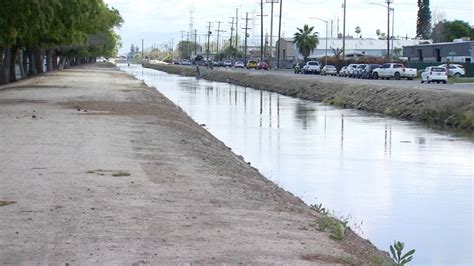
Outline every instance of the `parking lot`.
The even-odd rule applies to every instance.
[[[244,72],[248,72],[265,74],[274,75],[282,75],[306,79],[310,79],[331,81],[338,82],[342,84],[374,84],[385,85],[393,87],[404,87],[402,88],[411,87],[433,89],[456,91],[474,93],[474,83],[439,84],[437,83],[426,84],[422,84],[419,79],[411,80],[401,79],[403,80],[383,80],[379,79],[377,80],[359,79],[343,77],[333,76],[325,76],[309,74],[304,75],[302,74],[295,74],[292,69],[277,70],[263,71],[264,70],[225,68],[229,71]]]

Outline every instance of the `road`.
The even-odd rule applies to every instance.
[[[432,83],[430,84],[421,84],[419,80],[374,80],[358,79],[348,78],[333,76],[309,75],[304,75],[296,74],[291,70],[274,70],[270,71],[258,71],[258,72],[267,74],[282,75],[307,79],[309,78],[312,79],[330,81],[338,82],[342,84],[372,84],[385,85],[393,87],[398,87],[405,88],[409,87],[420,88],[455,91],[474,93],[474,83],[443,84]],[[257,70],[249,69],[240,69],[228,68],[229,71],[242,72],[257,72]]]

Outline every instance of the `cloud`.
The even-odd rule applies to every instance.
[[[228,32],[223,35],[230,35],[230,17],[235,16],[235,9],[239,7],[239,31],[243,34],[242,28],[245,11],[250,13],[251,40],[258,41],[260,33],[260,1],[255,0],[126,0],[103,0],[108,4],[118,9],[126,21],[120,31],[124,44],[123,50],[127,50],[131,43],[138,43],[143,38],[148,48],[154,43],[158,44],[170,42],[172,37],[176,41],[181,39],[181,31],[189,31],[190,15],[189,11],[193,10],[193,22],[198,34],[205,34],[208,21],[212,22],[214,31],[218,21],[222,21],[221,27]],[[309,18],[316,17],[333,21],[333,36],[337,36],[337,29],[342,32],[343,13],[342,0],[331,1],[295,0],[283,0],[283,31],[287,37],[292,35],[298,27],[307,24],[314,25],[320,36],[325,36],[325,23]],[[361,27],[363,37],[375,37],[375,30],[380,29],[386,33],[387,23],[387,12],[383,7],[369,4],[373,2],[385,4],[385,0],[349,0],[347,4],[347,14],[346,33],[353,35],[356,25]],[[416,31],[417,1],[396,0],[393,6],[395,10],[395,35],[414,37]],[[458,1],[434,0],[431,3],[431,10],[443,8],[446,12],[446,20],[461,19],[473,24],[473,3],[467,0]],[[264,33],[270,32],[270,4],[264,4]],[[277,35],[277,25],[278,5],[274,5],[274,35]]]

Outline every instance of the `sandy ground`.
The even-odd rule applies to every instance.
[[[82,68],[52,73],[0,87],[0,200],[0,265],[64,264],[75,265],[122,264],[127,265],[188,264],[341,264],[380,263],[387,259],[386,254],[378,251],[367,241],[348,231],[344,241],[330,239],[328,233],[317,231],[314,225],[317,214],[302,202],[266,179],[223,144],[194,122],[164,96],[114,68],[95,65]]]
[[[470,91],[440,89],[415,86],[405,80],[399,81],[392,80],[390,81],[363,83],[365,81],[355,81],[351,79],[323,77],[312,75],[290,75],[275,71],[232,71],[220,68],[214,68],[214,70],[208,70],[202,67],[201,72],[203,78],[211,80],[230,83],[279,93],[284,95],[323,102],[343,107],[384,114],[393,117],[421,122],[430,125],[435,125],[441,127],[462,129],[470,132],[474,131],[474,94]],[[175,74],[190,76],[196,76],[196,68],[192,67],[161,64],[148,64],[147,67]]]

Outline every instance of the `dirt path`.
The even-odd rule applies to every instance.
[[[337,263],[347,264],[380,263],[388,258],[349,230],[344,241],[331,240],[328,233],[316,230],[314,223],[318,215],[298,199],[282,190],[262,176],[160,94],[117,69],[96,65],[62,72],[55,72],[0,88],[0,204],[0,265],[63,264],[115,264],[134,265],[152,264],[288,264]]]
[[[282,75],[277,72],[265,72],[259,71],[243,72],[231,71],[220,69],[208,70],[202,67],[203,78],[215,81],[226,82],[257,89],[270,91],[293,97],[323,102],[343,107],[379,113],[398,118],[412,120],[443,127],[463,129],[472,132],[474,128],[474,94],[470,92],[453,91],[422,88],[408,85],[404,87],[381,84],[374,84],[352,83],[344,79],[340,80],[316,79],[312,76],[298,75],[294,76]],[[148,64],[145,66],[170,73],[188,76],[195,76],[197,70],[193,67],[159,64]]]

